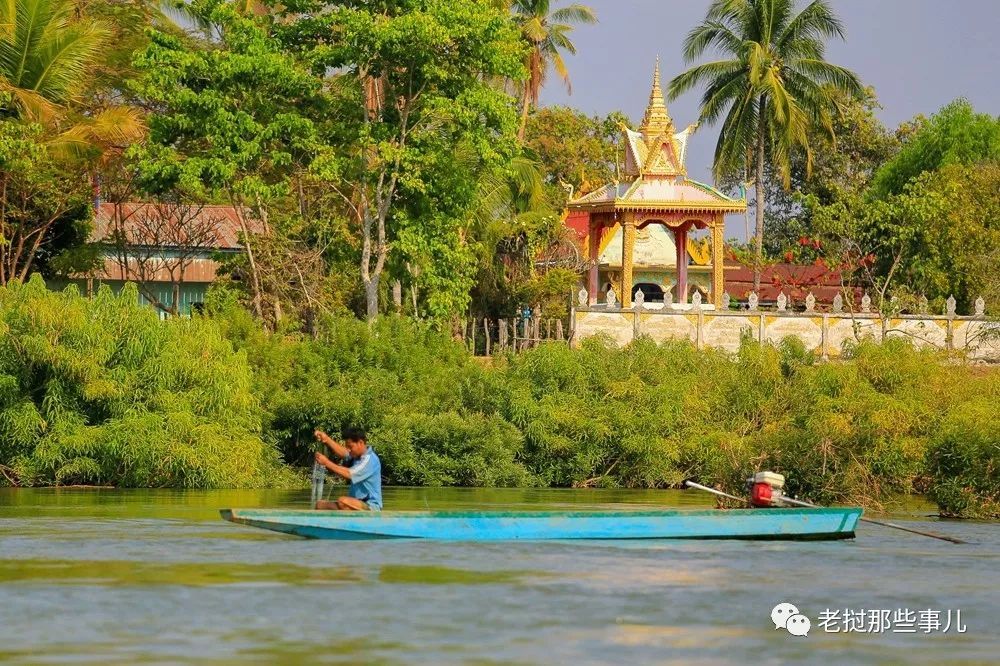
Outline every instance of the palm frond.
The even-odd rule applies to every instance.
[[[744,72],[738,72],[728,77],[721,77],[712,82],[706,89],[702,101],[701,123],[714,124],[730,104],[735,101],[747,97],[752,91],[749,81]]]
[[[808,59],[797,59],[787,64],[789,69],[803,76],[811,79],[819,83],[831,85],[854,96],[861,96],[864,92],[864,87],[859,78],[855,73],[843,67],[835,65],[824,60]]]
[[[764,30],[761,41],[768,44],[776,43],[778,37],[785,31],[794,8],[794,0],[761,0],[757,3],[761,8],[764,18]]]
[[[731,73],[737,70],[743,71],[744,65],[740,60],[724,60],[706,63],[692,67],[671,80],[668,85],[668,96],[670,100],[676,99],[681,95],[699,85],[711,82],[720,77],[726,77]]]
[[[594,10],[587,6],[579,4],[572,5],[558,9],[550,14],[550,21],[557,23],[571,23],[592,24],[597,23],[598,19]]]
[[[710,48],[715,48],[723,53],[737,56],[745,50],[745,41],[728,26],[718,21],[707,21],[690,31],[684,42],[683,49],[683,56],[686,62],[690,62],[700,57]]]
[[[826,0],[814,0],[794,17],[777,38],[776,43],[778,52],[784,52],[788,45],[802,39],[816,39],[822,41],[822,38],[844,38],[845,33],[843,24],[834,13]]]
[[[550,55],[550,60],[556,72],[565,83],[568,91],[571,95],[572,91],[571,82],[569,76],[568,69],[560,53],[556,51]]]
[[[716,148],[713,169],[716,179],[722,179],[734,173],[742,173],[748,149],[754,146],[758,123],[758,99],[752,87],[747,86],[743,97],[735,100],[721,128]]]
[[[110,153],[119,153],[131,144],[141,140],[146,132],[146,126],[139,111],[130,107],[111,107],[91,117],[86,118],[58,134],[47,142],[47,148],[53,155],[68,159],[85,159]]]
[[[99,22],[74,24],[61,31],[55,31],[45,40],[36,45],[32,59],[35,65],[28,73],[31,77],[22,81],[23,87],[30,87],[47,98],[59,102],[70,101],[81,88],[96,56],[110,34],[109,27]]]
[[[8,86],[33,93],[55,106],[72,100],[86,80],[95,58],[110,32],[107,26],[100,22],[75,18],[75,3],[71,0],[4,0],[2,5],[6,26],[0,37],[0,78]],[[38,115],[40,105],[32,102],[31,95],[17,95],[26,113]]]
[[[59,110],[57,106],[35,91],[12,86],[0,77],[0,92],[10,95],[14,106],[20,116],[27,120],[43,124],[51,124],[59,116]]]

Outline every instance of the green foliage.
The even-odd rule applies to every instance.
[[[554,106],[540,109],[528,118],[525,147],[537,155],[546,175],[547,198],[551,207],[557,211],[563,208],[569,196],[566,186],[572,186],[575,197],[591,191],[609,182],[620,179],[620,173],[624,165],[624,147],[621,143],[622,125],[630,126],[628,118],[620,112],[613,112],[605,117],[591,116],[567,107]]]
[[[950,295],[956,296],[959,312],[970,312],[977,297],[984,297],[991,312],[1000,304],[1000,282],[994,269],[1000,253],[1000,162],[992,146],[1000,135],[1000,121],[973,112],[965,101],[950,104],[915,131],[898,157],[884,165],[869,188],[840,194],[825,202],[819,195],[806,198],[814,232],[822,238],[828,261],[846,268],[850,277],[880,294],[887,291],[897,296],[924,295],[938,311]],[[897,188],[894,178],[913,172],[911,179]],[[951,137],[955,138],[953,151],[940,149],[940,145],[951,145]]]
[[[284,5],[273,31],[286,53],[296,54],[324,84],[328,106],[319,121],[325,149],[311,166],[311,174],[325,187],[341,193],[340,209],[354,223],[359,240],[359,276],[365,290],[365,315],[372,320],[378,313],[383,275],[388,267],[407,282],[421,314],[443,320],[466,309],[476,270],[475,245],[469,242],[467,224],[474,211],[483,178],[505,172],[519,153],[514,137],[516,118],[512,99],[493,81],[522,78],[523,49],[513,22],[489,0],[370,3],[347,3],[329,12],[324,1],[302,0]]]
[[[108,25],[97,21],[79,18],[77,4],[71,0],[14,0],[0,4],[0,108],[6,117],[10,112],[36,119],[52,112],[52,105],[65,103],[80,93],[86,81],[87,70],[109,35]]]
[[[319,322],[316,337],[267,332],[225,291],[213,291],[205,316],[161,321],[150,309],[137,305],[134,287],[117,296],[104,289],[91,301],[72,290],[52,294],[37,280],[0,289],[0,474],[17,484],[102,483],[130,486],[244,486],[289,483],[288,467],[310,463],[316,427],[335,435],[347,426],[363,426],[383,460],[386,482],[413,485],[671,487],[690,476],[737,493],[751,473],[767,468],[787,475],[789,491],[818,502],[859,502],[874,506],[896,493],[929,487],[944,511],[957,515],[996,515],[998,447],[992,412],[1000,393],[1000,375],[951,362],[931,350],[916,351],[905,339],[859,343],[842,363],[822,363],[792,338],[774,346],[745,341],[736,355],[675,341],[657,345],[644,337],[622,349],[600,336],[584,340],[579,350],[555,343],[483,363],[430,325],[401,317],[385,317],[370,325],[350,317],[328,317]]]
[[[766,178],[766,228],[764,240],[765,253],[772,257],[781,257],[786,251],[799,249],[798,239],[816,232],[813,216],[816,206],[828,206],[865,192],[876,172],[900,150],[900,139],[879,120],[876,113],[881,109],[874,90],[868,87],[863,97],[857,98],[840,93],[835,95],[838,111],[832,118],[833,136],[823,127],[812,127],[809,132],[810,155],[796,149],[790,156],[791,189],[786,189],[771,169]]]
[[[287,191],[286,175],[318,148],[315,125],[303,111],[318,105],[320,82],[299,66],[255,20],[240,16],[233,6],[220,0],[199,0],[191,4],[191,11],[206,21],[224,27],[219,44],[198,44],[166,32],[154,32],[149,46],[135,60],[142,77],[134,82],[135,92],[159,111],[149,119],[149,141],[133,149],[144,187],[153,193],[175,189],[210,199],[220,192],[233,193],[253,203],[277,197]]]
[[[1000,431],[996,426],[996,403],[1000,395],[1000,383],[994,380],[987,385],[988,391],[959,406],[945,417],[933,436],[928,455],[928,470],[932,480],[929,494],[947,516],[1000,519]]]
[[[104,287],[93,301],[84,299],[72,288],[62,293],[49,292],[37,276],[24,286],[16,281],[0,289],[0,464],[9,469],[7,479],[20,485],[81,483],[144,487],[175,486],[200,487],[258,486],[285,482],[289,475],[281,470],[275,449],[262,440],[262,422],[258,401],[251,392],[252,376],[244,355],[236,354],[211,320],[177,318],[162,323],[151,309],[138,304],[137,291],[129,286],[117,297]]]
[[[977,113],[966,99],[958,99],[943,108],[920,127],[905,144],[897,156],[879,169],[872,183],[872,195],[879,197],[902,193],[907,185],[926,172],[932,172],[948,165],[970,165],[990,161],[1000,161],[1000,118],[987,114]]]
[[[0,118],[0,242],[0,286],[13,279],[25,279],[31,272],[48,269],[61,252],[80,243],[85,239],[90,215],[90,191],[83,169],[54,157],[46,144],[50,138],[40,124]]]

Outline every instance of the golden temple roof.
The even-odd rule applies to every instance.
[[[569,203],[570,209],[597,211],[620,210],[700,210],[726,212],[743,212],[746,208],[746,201],[732,198],[713,187],[687,179],[685,163],[688,140],[697,127],[695,123],[680,132],[676,132],[665,103],[661,85],[659,59],[657,59],[648,106],[638,132],[623,127],[626,157],[623,175],[628,178],[622,182],[609,183]]]
[[[652,87],[647,108],[639,131],[648,141],[661,135],[673,132],[673,122],[668,112],[661,87],[659,59],[657,56]]]

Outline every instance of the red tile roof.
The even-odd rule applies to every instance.
[[[811,291],[819,304],[829,304],[842,289],[852,289],[842,283],[843,277],[839,270],[820,265],[802,265],[782,263],[764,267],[762,271],[759,298],[761,302],[774,302],[782,291],[794,302],[802,302]],[[753,269],[730,259],[725,266],[725,289],[734,299],[746,300],[753,287]],[[861,289],[854,287],[856,298],[861,299]]]
[[[207,247],[213,250],[242,250],[239,238],[241,231],[237,209],[233,206],[215,205],[205,205],[200,207],[193,206],[189,209],[193,214],[191,220],[199,225],[208,222],[213,223],[214,236]],[[93,230],[90,241],[99,242],[107,239],[114,224],[116,213],[120,216],[122,223],[127,226],[130,220],[140,221],[144,216],[159,214],[156,204],[133,202],[119,204],[101,203],[96,211]],[[251,231],[260,234],[264,227],[248,210],[244,209],[244,215]]]

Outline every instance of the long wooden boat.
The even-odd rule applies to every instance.
[[[852,538],[862,512],[861,508],[770,508],[737,510],[526,511],[508,512],[438,511],[429,512],[403,511],[368,512],[256,509],[225,509],[220,512],[224,519],[237,523],[309,538],[352,540],[407,538],[467,541],[602,539],[714,539],[815,540]]]

